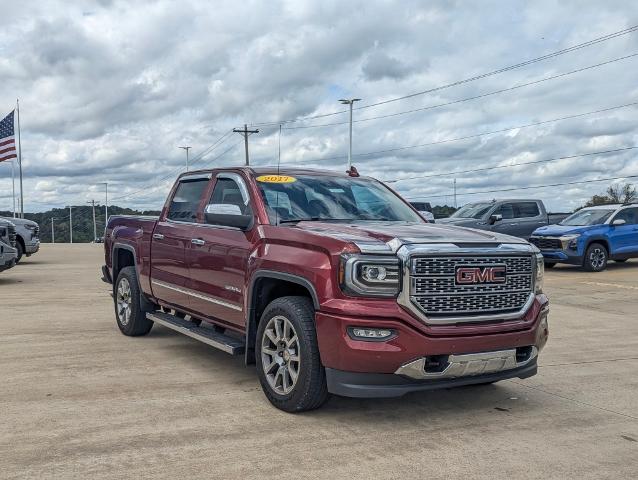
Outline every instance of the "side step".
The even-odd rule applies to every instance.
[[[146,314],[147,318],[157,323],[202,342],[221,350],[232,355],[243,355],[245,348],[245,342],[241,339],[220,333],[208,328],[197,326],[193,323],[189,321],[167,313],[159,312],[150,312]]]

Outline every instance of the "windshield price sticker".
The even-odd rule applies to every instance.
[[[294,183],[297,179],[293,177],[284,175],[263,175],[256,178],[257,182],[268,183]]]

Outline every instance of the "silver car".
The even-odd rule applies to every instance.
[[[39,231],[39,227],[37,223],[30,220],[19,218],[0,217],[1,220],[9,221],[15,225],[16,231],[16,243],[17,255],[16,264],[20,261],[23,255],[29,256],[37,252],[40,248]]]

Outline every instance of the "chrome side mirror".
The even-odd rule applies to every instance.
[[[492,224],[492,225],[499,221],[501,221],[503,218],[504,217],[500,214],[494,214],[490,216],[490,224]]]
[[[233,227],[245,230],[251,226],[253,219],[253,215],[246,215],[242,214],[240,207],[234,204],[208,204],[205,209],[204,213],[206,222],[209,224]]]
[[[614,226],[619,226],[627,224],[625,223],[627,222],[623,219],[617,219],[612,222],[613,227]]]

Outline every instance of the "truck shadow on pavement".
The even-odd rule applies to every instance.
[[[332,396],[324,406],[316,410],[298,414],[304,416],[337,418],[348,423],[367,424],[390,421],[405,424],[406,427],[414,425],[415,415],[430,418],[439,418],[443,421],[461,414],[466,420],[479,412],[490,412],[496,415],[506,415],[510,412],[519,411],[530,412],[542,407],[527,401],[526,392],[512,382],[504,381],[493,385],[478,385],[410,393],[402,397],[392,398],[377,398],[363,399]],[[161,341],[161,350],[169,350],[164,357],[179,362],[184,361],[188,363],[188,368],[196,369],[204,377],[208,378],[215,387],[215,393],[222,389],[252,395],[267,408],[278,414],[289,415],[271,406],[261,390],[256,371],[255,365],[245,366],[243,356],[231,356],[194,340],[185,337],[167,328],[155,326],[149,335],[149,339],[154,338]]]

